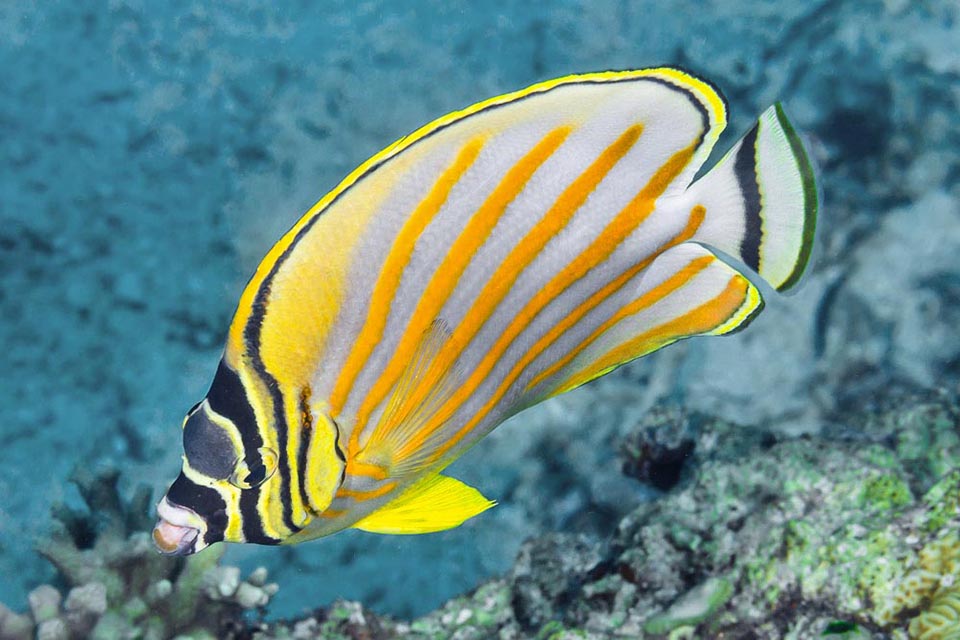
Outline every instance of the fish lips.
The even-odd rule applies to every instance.
[[[153,538],[156,548],[162,555],[173,556],[183,556],[193,554],[207,546],[202,534],[206,527],[202,518],[192,510],[172,503],[165,496],[157,506],[158,519],[153,531]]]

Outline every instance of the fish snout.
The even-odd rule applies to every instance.
[[[158,551],[163,555],[176,556],[190,555],[206,547],[201,534],[205,528],[203,519],[192,510],[172,503],[165,496],[157,506],[158,519],[153,531],[153,540]]]

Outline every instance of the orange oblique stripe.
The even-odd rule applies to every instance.
[[[644,333],[618,346],[593,363],[590,367],[570,377],[562,386],[566,388],[578,386],[592,379],[599,372],[613,367],[682,338],[703,333],[720,325],[732,316],[743,303],[748,290],[748,281],[742,276],[735,274],[721,294],[691,311]]]
[[[467,143],[460,151],[453,163],[444,171],[428,193],[406,221],[394,242],[381,270],[373,291],[364,324],[344,365],[330,398],[331,413],[336,416],[342,409],[352,385],[363,366],[382,336],[393,299],[400,282],[403,271],[409,262],[417,240],[445,203],[453,187],[476,160],[485,142],[483,137],[478,136]]]
[[[550,240],[565,227],[604,177],[633,146],[641,135],[642,126],[638,124],[630,127],[603,151],[596,160],[567,187],[544,216],[513,249],[488,281],[447,345],[444,362],[438,364],[447,366],[458,355],[448,347],[467,344],[479,331],[497,306],[507,294],[521,273],[539,254]],[[459,406],[475,389],[490,367],[484,367],[490,357],[491,351],[480,365],[424,429],[398,452],[398,457],[405,457],[418,448],[446,419],[453,408]],[[420,396],[427,390],[420,389]]]
[[[461,276],[508,206],[522,190],[539,167],[555,152],[573,129],[569,126],[561,126],[551,131],[520,160],[513,165],[487,199],[471,217],[464,229],[452,245],[445,258],[430,280],[391,359],[363,402],[351,435],[349,448],[355,455],[359,444],[359,436],[372,411],[384,398],[414,356],[419,342],[455,288]]]
[[[656,200],[688,163],[697,146],[696,142],[672,155],[653,175],[648,182],[603,230],[597,238],[528,302],[503,333],[474,372],[474,378],[479,378],[473,388],[485,377],[513,341],[543,308],[573,282],[580,278],[609,256],[619,244],[638,228],[654,209]],[[510,372],[483,408],[446,443],[436,452],[437,457],[453,446],[482,420],[493,406],[502,399],[510,385],[545,346],[555,340],[586,313],[625,283],[631,277],[648,266],[655,256],[650,256],[616,278],[591,296],[537,343],[538,347],[530,350]],[[695,209],[687,226],[674,240],[690,238],[703,219],[703,206]]]

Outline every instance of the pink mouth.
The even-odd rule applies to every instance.
[[[156,547],[161,554],[175,556],[188,555],[198,551],[198,540],[200,536],[200,528],[193,525],[200,518],[189,509],[170,503],[165,497],[158,505],[158,520],[153,530],[153,539]]]

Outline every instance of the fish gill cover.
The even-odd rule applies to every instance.
[[[900,513],[933,494],[938,532],[952,527],[949,483],[955,419],[918,420],[877,439],[855,419],[893,385],[954,391],[960,378],[960,265],[958,74],[958,10],[954,3],[622,2],[529,5],[341,3],[316,8],[284,3],[147,5],[139,2],[7,4],[0,12],[0,252],[4,358],[0,506],[0,601],[16,612],[28,610],[28,592],[46,581],[73,587],[35,552],[52,530],[51,505],[82,506],[70,470],[111,462],[129,491],[142,479],[158,491],[178,460],[175,443],[183,413],[208,385],[238,293],[268,247],[321,193],[384,144],[432,117],[483,98],[571,72],[679,63],[718,84],[731,104],[728,144],[768,105],[781,99],[812,150],[825,200],[811,273],[797,294],[781,302],[768,295],[768,309],[748,331],[732,338],[686,342],[522,415],[483,441],[451,471],[501,503],[481,520],[449,532],[413,539],[356,534],[287,549],[228,549],[227,558],[248,573],[265,564],[282,590],[270,605],[271,615],[295,615],[345,596],[380,614],[418,617],[491,575],[519,576],[511,565],[525,538],[551,532],[587,535],[588,543],[556,546],[568,565],[592,564],[591,544],[612,539],[618,523],[656,492],[622,473],[618,452],[648,441],[630,434],[652,407],[668,403],[767,431],[784,473],[809,462],[831,487],[846,481],[842,463],[874,470],[860,493],[890,511],[890,527],[903,526]],[[744,611],[717,597],[729,582],[737,594],[792,557],[797,577],[825,523],[847,522],[853,540],[868,535],[854,525],[860,507],[844,504],[840,519],[790,530],[791,557],[771,558],[756,540],[736,538],[738,557],[755,555],[755,566],[733,577],[701,558],[692,568],[664,567],[663,581],[641,582],[642,554],[615,572],[627,583],[584,593],[571,586],[543,596],[551,607],[510,606],[522,629],[595,624],[571,602],[640,609],[649,634],[668,628],[672,603],[701,584],[700,612],[731,626]],[[835,599],[805,610],[825,629],[923,634],[925,627],[896,612],[882,618],[875,602],[837,586]],[[745,622],[778,630],[810,600],[799,576]],[[890,551],[900,576],[950,553],[949,539],[923,529],[911,547]],[[681,501],[708,470],[700,442],[668,495]],[[904,438],[932,450],[922,478],[900,474]],[[954,597],[921,582],[908,598],[950,612]],[[671,519],[670,503],[653,502],[651,522],[639,530],[659,531]],[[823,455],[792,453],[784,442],[802,435]],[[826,565],[858,567],[835,544]],[[896,459],[862,452],[843,443],[868,441]],[[770,498],[796,499],[799,480],[790,480]],[[732,469],[762,465],[764,446]],[[732,447],[724,430],[709,430],[717,447]],[[524,551],[524,557],[549,568],[545,554]],[[611,574],[597,570],[582,581],[589,586]],[[678,626],[710,624],[695,616],[680,619]],[[674,441],[661,438],[644,450],[657,452]],[[463,617],[463,607],[436,616]]]

